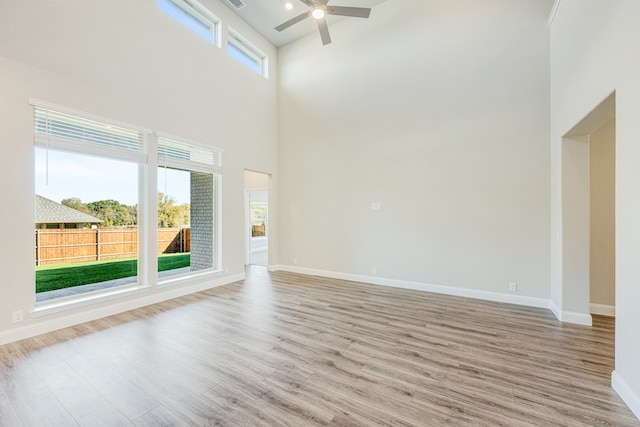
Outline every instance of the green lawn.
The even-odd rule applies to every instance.
[[[123,259],[63,264],[49,265],[36,267],[36,293],[111,280],[133,276],[137,276],[137,259]],[[190,253],[181,253],[179,254],[163,254],[158,256],[158,271],[164,271],[190,266]]]

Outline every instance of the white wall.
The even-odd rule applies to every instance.
[[[366,279],[376,269],[377,279],[430,284],[506,296],[509,281],[518,282],[518,296],[549,299],[549,33],[546,21],[551,2],[511,0],[406,0],[385,2],[374,8],[370,20],[345,20],[329,27],[334,43],[323,48],[316,33],[280,49],[279,129],[280,133],[280,262],[287,268],[306,269],[353,275]],[[371,211],[371,204],[380,202],[382,209]]]
[[[221,50],[207,43],[157,9],[156,0],[128,1],[68,0],[63,2],[8,0],[0,2],[0,125],[4,155],[0,157],[0,222],[5,225],[2,244],[0,250],[3,277],[0,292],[0,342],[33,332],[61,326],[180,294],[180,288],[148,291],[142,295],[33,319],[27,314],[25,322],[12,325],[11,316],[13,310],[32,311],[34,298],[33,232],[34,222],[34,192],[32,108],[27,101],[30,97],[221,147],[225,150],[223,159],[222,218],[222,263],[227,272],[219,277],[190,285],[202,288],[240,277],[244,274],[244,203],[243,172],[245,168],[264,171],[277,177],[277,124],[276,111],[277,83],[275,78],[266,79],[252,72]],[[271,76],[277,75],[276,49],[241,21],[225,4],[217,0],[202,0],[227,25],[232,26],[270,56]]]
[[[244,171],[244,186],[245,190],[265,190],[265,191],[269,189],[269,175],[262,173],[255,172],[251,171]]]
[[[616,358],[613,386],[635,413],[640,418],[640,344],[637,326],[640,322],[640,263],[637,258],[640,253],[640,199],[637,194],[640,180],[640,145],[637,140],[640,133],[640,60],[640,28],[637,24],[637,18],[640,14],[640,3],[635,0],[562,0],[551,29],[551,92],[552,224],[551,235],[562,235],[562,161],[562,137],[615,90],[616,140],[616,329]],[[577,289],[568,289],[562,282],[563,259],[560,249],[562,242],[552,239],[552,297],[560,310],[573,310],[567,294],[576,294]]]
[[[590,300],[592,307],[591,311],[594,312],[594,304],[598,307],[611,308],[615,307],[615,117],[589,136],[590,194]]]

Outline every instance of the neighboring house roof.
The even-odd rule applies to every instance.
[[[38,224],[51,223],[72,223],[76,224],[83,223],[101,223],[102,220],[74,209],[53,201],[42,196],[36,195],[36,218],[35,222]]]

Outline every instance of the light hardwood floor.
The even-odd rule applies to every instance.
[[[0,426],[229,426],[388,425],[413,426],[464,425],[511,426],[570,426],[599,425],[640,426],[639,422],[610,387],[610,375],[613,369],[614,326],[613,319],[595,316],[593,328],[560,323],[546,310],[320,278],[252,268],[244,281],[0,347]]]

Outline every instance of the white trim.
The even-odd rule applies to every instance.
[[[591,314],[601,315],[604,316],[615,317],[615,306],[613,305],[608,305],[591,303],[590,306],[590,310]]]
[[[152,288],[148,286],[137,285],[132,287],[117,287],[106,291],[102,290],[98,291],[82,293],[82,294],[45,301],[36,304],[30,314],[32,318],[36,318],[77,308],[125,297],[130,296],[148,291]]]
[[[353,281],[370,284],[394,287],[450,295],[497,302],[501,302],[546,309],[550,309],[550,301],[542,298],[522,296],[492,292],[446,286],[399,280],[337,272],[282,265],[268,266],[269,271],[285,271],[295,273]]]
[[[562,322],[577,324],[581,325],[592,326],[592,319],[591,315],[587,313],[583,313],[564,311],[560,310],[554,302],[551,299],[549,302],[549,307],[557,319]]]
[[[167,276],[159,279],[157,287],[160,288],[186,284],[193,282],[198,281],[205,278],[216,277],[222,275],[223,271],[219,269],[210,268],[210,269],[203,270],[192,272],[188,272],[183,274],[179,274]]]
[[[75,325],[131,310],[198,292],[228,284],[246,279],[244,272],[234,275],[225,277],[215,280],[202,281],[189,286],[167,288],[161,292],[149,293],[139,298],[126,300],[116,304],[100,307],[80,312],[70,313],[66,316],[39,322],[6,331],[0,332],[0,345],[28,338]]]
[[[619,374],[615,371],[611,374],[612,387],[637,418],[640,419],[640,397],[633,391]]]
[[[587,326],[592,326],[592,316],[588,313],[582,313],[566,311],[563,311],[559,320],[563,322],[570,323]]]
[[[214,268],[217,270],[223,270],[225,274],[228,272],[228,268],[223,267],[223,256],[222,252],[223,232],[222,222],[223,212],[222,181],[223,177],[222,173],[214,175],[214,199],[215,203],[214,206],[215,211],[214,214],[214,222],[213,227],[215,231],[213,244],[214,262],[215,263]]]
[[[462,288],[391,279],[361,275],[320,270],[294,266],[282,265],[268,265],[268,271],[282,271],[352,281],[363,283],[409,289],[462,297],[534,307],[550,309],[557,319],[562,322],[588,326],[592,326],[592,319],[591,314],[565,311],[561,311],[551,300],[542,298],[522,296]]]
[[[551,26],[554,20],[558,10],[561,0],[555,0],[549,15],[548,17],[547,24],[549,26]]]
[[[561,321],[562,316],[562,312],[561,311],[554,302],[555,301],[551,300],[549,302],[549,307],[552,312],[557,319]]]

